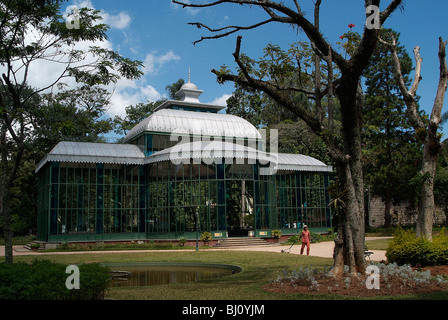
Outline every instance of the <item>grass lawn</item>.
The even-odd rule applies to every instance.
[[[206,250],[197,252],[193,250],[180,252],[116,253],[108,253],[56,255],[47,255],[39,258],[67,264],[75,264],[93,262],[102,262],[107,263],[118,262],[122,263],[129,262],[152,262],[217,263],[237,265],[243,268],[243,271],[235,275],[212,280],[190,283],[174,284],[135,288],[113,288],[108,291],[107,298],[126,300],[222,300],[253,300],[302,299],[306,297],[287,297],[283,295],[265,292],[261,287],[266,283],[274,279],[285,269],[291,271],[301,266],[310,265],[323,268],[332,264],[332,259],[313,257],[302,257],[295,255],[288,255],[276,253],[221,251],[210,251]],[[37,256],[16,256],[15,262],[32,260]]]
[[[387,249],[392,238],[386,238],[384,239],[370,240],[366,240],[366,245],[369,251],[370,250],[387,250]]]
[[[162,285],[149,287],[129,288],[111,288],[105,298],[124,300],[253,300],[295,300],[318,299],[355,299],[331,295],[314,295],[270,293],[263,290],[262,286],[274,279],[285,270],[291,271],[303,266],[311,266],[321,268],[332,265],[333,259],[275,253],[239,251],[213,251],[205,250],[197,252],[193,251],[165,252],[159,252],[109,253],[105,252],[92,254],[85,253],[79,254],[58,254],[42,256],[38,259],[45,259],[66,264],[75,264],[97,262],[111,263],[140,262],[165,262],[218,263],[237,265],[241,267],[243,271],[234,275],[211,280],[189,283]],[[399,299],[448,299],[448,292],[435,295],[395,297]],[[33,260],[37,256],[15,256],[15,262]]]

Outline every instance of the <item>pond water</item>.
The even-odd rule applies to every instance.
[[[234,274],[240,272],[241,268],[236,266],[216,264],[153,264],[143,263],[141,264],[135,263],[133,264],[105,264],[110,268],[112,278],[111,287],[122,287],[149,286],[178,283],[193,282],[202,280],[213,279]]]

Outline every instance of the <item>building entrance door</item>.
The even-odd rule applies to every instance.
[[[254,206],[253,195],[253,181],[247,180],[233,180],[229,181],[226,181],[226,209],[227,231],[229,237],[248,237],[249,231],[254,229],[254,224],[253,211]]]

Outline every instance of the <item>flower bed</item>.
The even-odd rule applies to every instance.
[[[394,296],[399,295],[422,294],[439,291],[448,290],[448,266],[443,266],[436,267],[437,273],[433,274],[430,267],[420,270],[412,268],[408,265],[400,266],[394,263],[390,264],[379,263],[373,265],[378,267],[379,271],[379,284],[378,288],[367,289],[366,282],[370,280],[367,275],[358,275],[354,276],[345,272],[343,276],[337,279],[334,278],[330,270],[319,271],[314,268],[306,267],[290,272],[285,272],[272,282],[264,286],[264,290],[271,292],[282,293],[321,294],[331,294],[355,297]]]

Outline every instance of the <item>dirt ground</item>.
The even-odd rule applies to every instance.
[[[390,277],[386,278],[380,276],[380,284],[379,289],[367,289],[365,282],[367,276],[360,278],[342,277],[339,281],[322,275],[315,275],[314,284],[309,280],[297,280],[293,282],[289,281],[276,282],[270,283],[264,286],[264,290],[271,292],[282,293],[322,294],[332,294],[355,297],[372,297],[377,296],[419,294],[424,294],[444,290],[448,290],[448,283],[438,283],[435,281],[423,284],[408,280],[404,280],[398,277]],[[430,270],[432,276],[440,275],[444,275],[448,277],[448,265],[442,266],[427,267],[419,269],[422,271]]]

